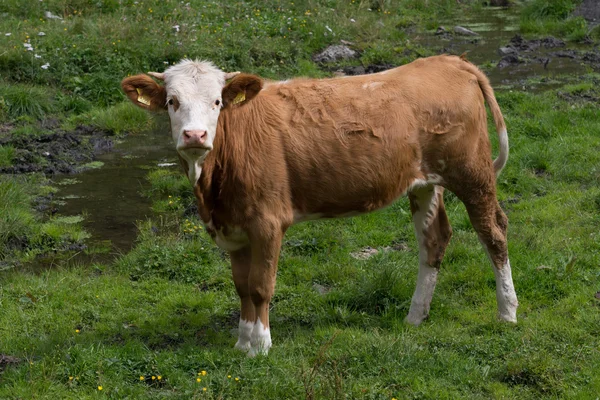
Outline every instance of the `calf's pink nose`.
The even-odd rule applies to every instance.
[[[201,145],[206,141],[207,136],[207,132],[204,130],[183,130],[183,141],[186,146]]]

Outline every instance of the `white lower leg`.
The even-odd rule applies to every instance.
[[[412,300],[409,312],[406,321],[411,324],[417,326],[428,317],[431,303],[437,280],[438,269],[429,266],[423,263],[421,263],[418,274],[417,285]]]
[[[251,348],[248,354],[250,356],[254,356],[260,353],[266,355],[272,345],[270,332],[269,328],[264,326],[259,317],[253,327],[251,338]]]
[[[235,348],[244,351],[249,351],[251,347],[251,337],[254,326],[254,322],[246,321],[240,318],[239,327],[238,340],[235,345]]]
[[[508,258],[502,269],[494,268],[496,284],[496,293],[498,308],[498,312],[499,318],[505,321],[517,323],[516,313],[518,305],[518,302],[513,283],[510,264]]]

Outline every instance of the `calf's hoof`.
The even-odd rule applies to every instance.
[[[251,344],[248,340],[248,342],[241,342],[238,340],[234,346],[234,348],[245,353],[248,353],[251,349]]]

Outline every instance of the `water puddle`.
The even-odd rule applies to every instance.
[[[563,47],[549,47],[541,46],[533,51],[518,52],[519,58],[526,62],[510,64],[503,68],[488,65],[499,62],[503,57],[499,52],[500,48],[508,45],[513,37],[518,34],[520,18],[517,8],[484,7],[481,11],[464,16],[459,20],[448,21],[442,24],[449,33],[445,35],[436,35],[432,32],[421,33],[413,40],[422,46],[453,54],[459,54],[466,53],[468,60],[479,66],[483,66],[493,86],[497,88],[520,86],[526,79],[534,77],[552,82],[556,76],[568,74],[572,76],[582,75],[588,72],[589,67],[579,59],[575,57],[571,58],[570,50],[592,50],[591,46],[567,44]],[[478,36],[463,36],[451,33],[456,25],[462,26],[479,34]]]
[[[57,195],[64,203],[59,210],[61,216],[81,215],[85,217],[83,224],[84,228],[93,235],[87,244],[91,247],[109,247],[111,255],[128,252],[132,247],[137,235],[136,222],[151,217],[150,200],[142,195],[142,191],[150,186],[145,177],[149,168],[164,164],[166,168],[178,168],[176,155],[168,129],[164,128],[141,134],[131,134],[117,142],[111,152],[98,156],[97,161],[103,163],[101,168],[87,170],[76,175],[55,176],[54,181],[60,189]]]

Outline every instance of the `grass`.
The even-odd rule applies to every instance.
[[[521,20],[520,29],[524,33],[543,35],[551,34],[567,38],[573,41],[580,41],[585,40],[589,33],[587,23],[582,17],[572,17],[571,14],[581,1],[579,0],[534,0],[526,2],[521,15]]]
[[[249,359],[233,350],[239,307],[226,255],[215,247],[187,210],[192,196],[178,168],[149,171],[150,195],[159,206],[157,217],[142,224],[136,247],[112,265],[65,265],[33,274],[16,270],[3,273],[1,294],[0,349],[23,360],[6,368],[1,378],[0,397],[112,398],[374,398],[595,398],[600,388],[597,366],[600,359],[600,302],[593,296],[600,288],[598,269],[600,261],[600,196],[599,177],[600,121],[593,101],[561,97],[560,93],[595,93],[594,76],[574,86],[538,94],[499,92],[497,97],[510,128],[511,158],[499,181],[499,196],[510,220],[509,247],[520,304],[517,326],[497,322],[493,274],[461,204],[450,193],[445,197],[454,234],[443,265],[429,321],[417,329],[404,324],[416,278],[418,257],[406,198],[389,208],[363,217],[302,224],[292,227],[285,238],[271,314],[274,347],[268,357]],[[356,260],[349,254],[368,246],[381,250],[368,260]],[[409,250],[384,250],[398,242],[405,243]]]
[[[15,155],[15,148],[11,146],[7,145],[5,146],[0,146],[0,167],[4,167],[12,165],[12,161]]]
[[[403,323],[416,281],[418,257],[407,199],[403,198],[386,210],[356,218],[305,223],[291,228],[285,238],[271,314],[274,346],[269,356],[250,359],[232,349],[239,313],[227,255],[216,248],[198,222],[189,185],[178,166],[148,171],[154,217],[140,224],[135,248],[112,263],[84,264],[66,259],[46,267],[38,257],[65,250],[65,245],[86,240],[82,217],[43,216],[32,210],[37,198],[54,192],[45,178],[2,176],[0,182],[0,399],[41,398],[306,399],[596,398],[600,390],[599,300],[595,296],[600,289],[600,117],[597,111],[598,75],[574,78],[568,86],[538,94],[510,90],[496,93],[510,131],[511,157],[498,182],[499,198],[509,217],[509,250],[520,304],[517,326],[497,322],[493,274],[461,203],[449,192],[445,199],[454,234],[444,261],[429,320],[417,329]],[[58,118],[63,128],[86,122],[117,133],[146,129],[151,119],[124,102],[117,83],[127,74],[160,69],[184,56],[204,55],[223,68],[248,71],[274,78],[329,75],[310,58],[315,52],[342,39],[353,41],[361,58],[335,65],[405,62],[428,50],[412,46],[408,30],[436,27],[437,21],[481,5],[442,0],[292,2],[230,3],[205,2],[191,10],[176,1],[116,1],[52,0],[26,3],[6,0],[0,4],[0,51],[0,115],[22,135],[36,135],[39,119]],[[525,4],[532,19],[566,24],[565,12],[544,10],[532,15],[534,1]],[[19,148],[0,147],[0,166],[12,163]],[[369,246],[380,251],[367,260],[356,260],[350,254]],[[63,21],[40,19],[46,9],[62,17]],[[24,50],[22,42],[29,40],[34,52]]]

